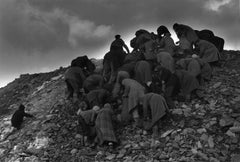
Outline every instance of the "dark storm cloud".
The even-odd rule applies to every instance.
[[[14,48],[40,50],[44,51],[56,48],[81,48],[99,48],[111,39],[115,31],[122,33],[128,30],[135,29],[141,26],[150,25],[157,27],[162,24],[167,25],[170,29],[175,22],[188,24],[196,29],[209,28],[218,32],[222,37],[226,37],[229,42],[235,42],[239,37],[238,27],[239,23],[238,10],[239,5],[237,0],[209,0],[205,1],[193,0],[183,0],[179,1],[173,0],[130,0],[123,0],[119,1],[111,0],[35,0],[22,1],[12,0],[1,0],[0,22],[1,26],[0,31],[2,42]],[[210,6],[217,6],[217,10],[212,10]]]
[[[68,64],[75,57],[79,55],[86,54],[91,57],[98,56],[102,56],[106,53],[115,34],[120,33],[123,37],[123,39],[132,37],[137,29],[142,28],[151,29],[154,33],[159,25],[166,25],[170,30],[175,22],[187,24],[198,30],[207,28],[213,30],[215,34],[225,39],[226,47],[240,49],[240,29],[239,0],[0,0],[0,74],[2,78],[9,76],[9,72],[12,74],[20,74],[26,72],[46,71],[53,68]],[[4,69],[8,69],[8,74]]]
[[[30,50],[45,51],[53,48],[60,45],[64,44],[64,40],[67,35],[68,26],[67,26],[57,19],[54,18],[53,14],[43,13],[33,8],[24,1],[2,0],[0,6],[0,15],[1,17],[0,22],[1,26],[0,30],[1,42],[8,48],[14,48],[22,50]]]
[[[119,1],[115,0],[53,0],[50,1],[46,0],[30,0],[32,5],[44,11],[50,11],[55,8],[59,8],[68,11],[69,14],[76,15],[84,19],[89,20],[98,24],[106,24],[111,25],[114,30],[118,32],[123,33],[132,29],[136,30],[139,27],[150,25],[156,28],[162,24],[166,25],[170,28],[172,28],[173,23],[177,22],[181,23],[185,23],[197,29],[209,28],[222,37],[226,38],[227,42],[229,45],[239,40],[238,30],[239,24],[239,0],[207,0],[203,1],[197,0],[133,0],[123,0]]]
[[[82,46],[87,46],[91,47],[91,45],[99,47],[98,44],[101,45],[101,42],[107,38],[112,32],[111,26],[108,25],[96,24],[93,22],[86,19],[81,19],[77,16],[73,15],[70,15],[65,11],[58,8],[54,8],[48,11],[41,10],[33,6],[25,0],[21,1],[13,0],[1,0],[0,16],[1,16],[0,22],[1,26],[0,30],[1,42],[3,44],[9,48],[14,48],[22,50],[39,51],[45,52],[53,49],[60,48],[66,48]]]

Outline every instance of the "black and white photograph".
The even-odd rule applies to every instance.
[[[234,0],[0,0],[0,161],[5,162],[240,162],[240,0]]]

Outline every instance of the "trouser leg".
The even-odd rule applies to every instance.
[[[73,96],[74,90],[69,81],[70,80],[65,80],[67,87],[68,92],[68,96],[67,99],[73,98]]]

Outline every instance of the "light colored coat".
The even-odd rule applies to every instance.
[[[174,60],[170,53],[163,51],[164,52],[159,52],[157,55],[157,62],[161,64],[161,66],[167,69],[173,73],[175,72],[175,67]]]
[[[196,77],[200,75],[203,78],[207,80],[209,80],[211,77],[212,73],[212,69],[208,63],[204,61],[200,58],[188,58],[184,59],[180,59],[176,64],[181,66],[182,68],[186,70],[192,75]]]
[[[147,93],[149,94],[145,94],[143,98],[143,108],[144,116],[146,117],[148,114],[148,108],[152,109],[151,110],[151,123],[150,127],[152,127],[165,115],[168,108],[167,104],[165,100],[161,95],[153,93]]]
[[[165,51],[170,53],[172,57],[174,55],[174,51],[176,47],[174,42],[170,35],[168,34],[167,34],[160,40],[159,45],[159,46],[165,50]]]
[[[181,36],[179,39],[179,48],[183,49],[184,50],[192,50],[192,45],[191,44],[185,36]]]
[[[201,58],[206,62],[211,63],[209,62],[214,62],[219,60],[219,52],[217,48],[216,49],[215,45],[205,40],[198,40],[200,41],[196,43],[196,49],[198,50],[200,58]]]
[[[124,86],[124,95],[127,96],[128,96],[128,111],[129,113],[137,106],[139,102],[139,98],[143,96],[145,91],[145,89],[140,83],[135,80],[127,78],[122,81],[122,85]]]
[[[192,91],[198,89],[200,85],[199,84],[198,80],[187,71],[185,70],[176,70],[175,74],[176,74],[180,81],[181,89],[181,91],[185,96],[191,94]]]

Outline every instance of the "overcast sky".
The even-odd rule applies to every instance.
[[[109,48],[111,41],[113,41],[115,34],[120,34],[127,45],[134,36],[135,31],[141,28],[156,33],[156,29],[161,25],[165,25],[170,29],[175,41],[177,41],[175,33],[172,30],[172,24],[177,23],[187,24],[197,30],[206,29],[213,30],[215,34],[225,39],[225,49],[240,50],[240,16],[239,11],[240,9],[239,0],[0,0],[0,87],[13,80],[21,74],[30,73],[52,71],[62,66],[64,67],[69,65],[72,59],[81,55],[88,55],[89,57],[102,58]]]

